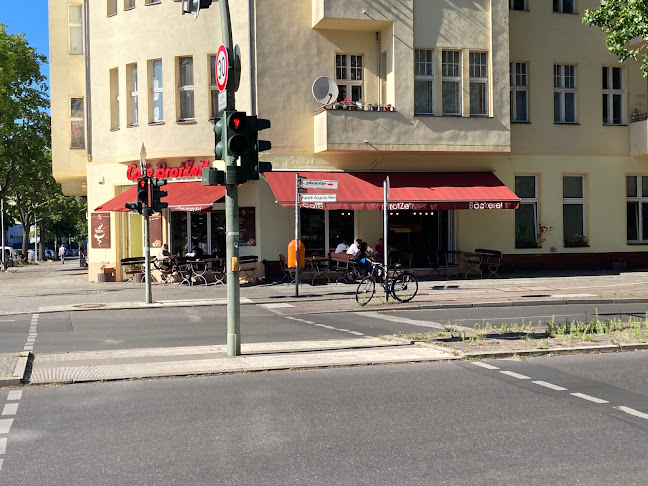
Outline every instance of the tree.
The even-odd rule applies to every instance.
[[[641,70],[644,77],[648,76],[648,52],[646,48],[646,40],[648,40],[648,2],[644,0],[601,0],[601,7],[594,10],[586,10],[583,23],[599,27],[606,34],[606,44],[610,52],[618,56],[620,62],[630,58],[637,59],[641,54]],[[636,40],[641,41],[630,47],[628,42]]]

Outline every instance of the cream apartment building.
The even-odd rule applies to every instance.
[[[606,50],[602,33],[580,23],[585,8],[597,8],[597,0],[456,0],[452,3],[433,0],[268,0],[230,1],[234,43],[240,46],[242,67],[240,88],[236,94],[237,109],[272,120],[272,128],[262,133],[273,145],[261,158],[273,163],[273,172],[240,187],[241,253],[276,262],[294,236],[295,172],[306,178],[339,180],[335,203],[304,204],[301,210],[301,234],[308,253],[325,255],[341,240],[361,237],[372,245],[382,234],[382,183],[390,176],[389,243],[413,257],[415,266],[427,265],[437,250],[500,249],[509,268],[603,267],[621,259],[634,264],[645,263],[643,245],[648,243],[648,166],[647,86],[635,61],[620,63]],[[196,242],[208,252],[224,254],[224,188],[200,186],[200,166],[223,166],[214,159],[213,119],[217,116],[214,59],[221,41],[218,4],[202,11],[198,19],[181,15],[181,2],[169,0],[50,0],[50,44],[54,175],[68,194],[86,194],[89,206],[91,279],[101,265],[117,266],[120,258],[142,255],[142,216],[125,212],[124,203],[135,199],[133,195],[142,144],[146,147],[146,163],[169,179],[169,208],[152,226],[153,246],[165,242],[179,254]],[[322,105],[313,98],[312,84],[320,75],[336,80],[340,100],[349,99],[354,109]]]

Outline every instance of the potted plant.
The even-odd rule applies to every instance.
[[[353,105],[353,109],[355,109],[355,103],[349,98],[345,98],[340,101],[340,105],[344,108],[342,109],[351,110]]]
[[[584,235],[577,233],[571,233],[573,234],[566,235],[564,243],[566,247],[587,247],[588,245],[587,239]]]
[[[97,275],[97,281],[102,282],[115,281],[115,267],[109,267],[107,262],[102,261],[100,264],[100,271]]]
[[[538,247],[542,247],[542,242],[543,244],[546,240],[546,233],[552,231],[553,227],[548,227],[542,224],[538,224],[537,239],[537,245]]]

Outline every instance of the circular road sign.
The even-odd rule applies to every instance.
[[[224,91],[227,85],[228,77],[228,73],[229,67],[227,50],[225,46],[221,45],[218,50],[217,55],[216,63],[217,85],[220,92]]]

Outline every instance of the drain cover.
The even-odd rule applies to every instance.
[[[74,305],[71,307],[82,309],[96,309],[105,308],[107,304],[77,304],[79,305]]]

